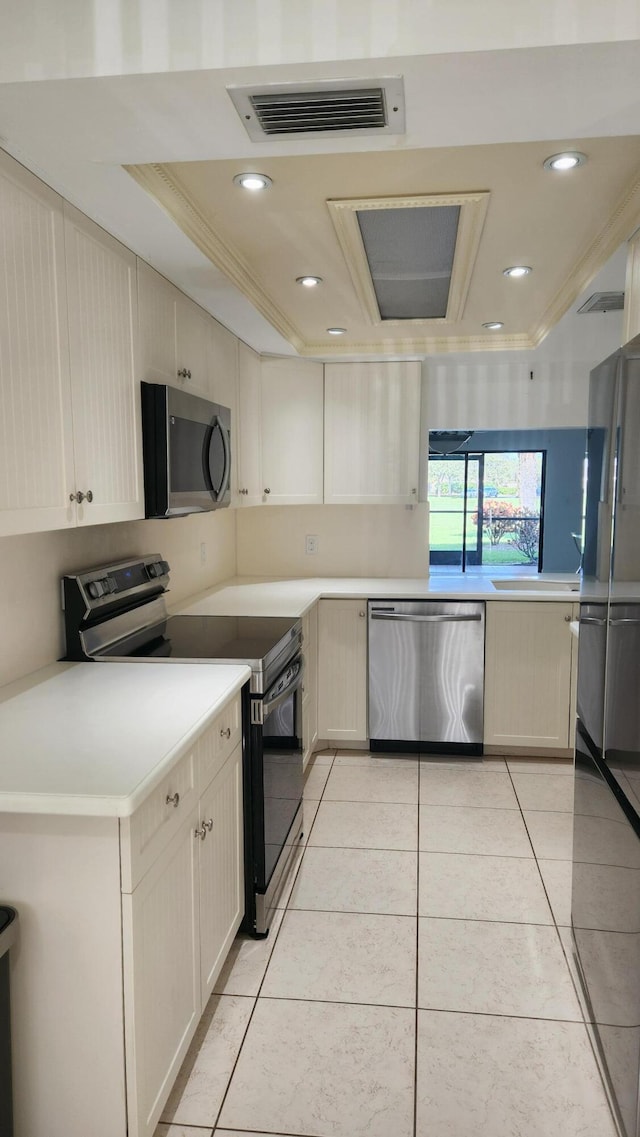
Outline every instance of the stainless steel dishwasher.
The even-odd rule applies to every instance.
[[[369,733],[372,751],[401,749],[430,752],[482,754],[485,604],[481,602],[375,600],[368,603],[369,659]]]

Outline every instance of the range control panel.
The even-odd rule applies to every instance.
[[[122,613],[161,596],[168,589],[170,566],[159,554],[151,554],[126,561],[119,562],[64,576],[61,581],[62,605],[65,615],[65,625],[67,652],[65,659],[82,659],[86,658],[81,646],[81,632],[87,628],[112,619]]]
[[[97,578],[92,573],[90,579],[79,578],[88,596],[93,599],[120,594],[144,585],[151,581],[160,581],[164,577],[168,577],[170,569],[168,562],[158,559],[149,563],[141,562],[130,564],[122,568],[113,568],[107,571],[104,576]]]

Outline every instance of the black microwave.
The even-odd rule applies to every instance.
[[[146,518],[172,517],[211,510],[230,505],[231,450],[230,441],[231,415],[230,409],[170,386],[141,382],[145,510]]]

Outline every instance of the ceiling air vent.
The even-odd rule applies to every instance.
[[[599,312],[605,312],[622,310],[624,307],[624,292],[618,291],[613,291],[609,292],[598,292],[593,294],[577,311],[581,314],[587,314]]]
[[[381,80],[320,82],[305,84],[286,84],[247,88],[228,88],[228,92],[252,141],[265,141],[271,138],[307,136],[340,136],[346,133],[363,135],[378,134],[396,134],[404,132],[404,96],[402,78],[394,77]]]

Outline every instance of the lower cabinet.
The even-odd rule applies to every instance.
[[[242,918],[244,908],[243,851],[242,746],[236,745],[186,816],[174,836],[130,894],[122,893],[123,920],[125,1043],[129,1137],[151,1137]],[[199,742],[203,754],[219,736],[216,724]]]
[[[575,641],[569,625],[574,616],[574,604],[559,602],[495,601],[486,604],[484,732],[485,745],[545,749],[567,749],[572,745],[575,696],[575,685],[572,681],[572,664],[575,669]]]
[[[364,743],[368,738],[367,705],[367,601],[360,599],[322,600],[318,604],[318,737],[323,740],[340,740]]]

